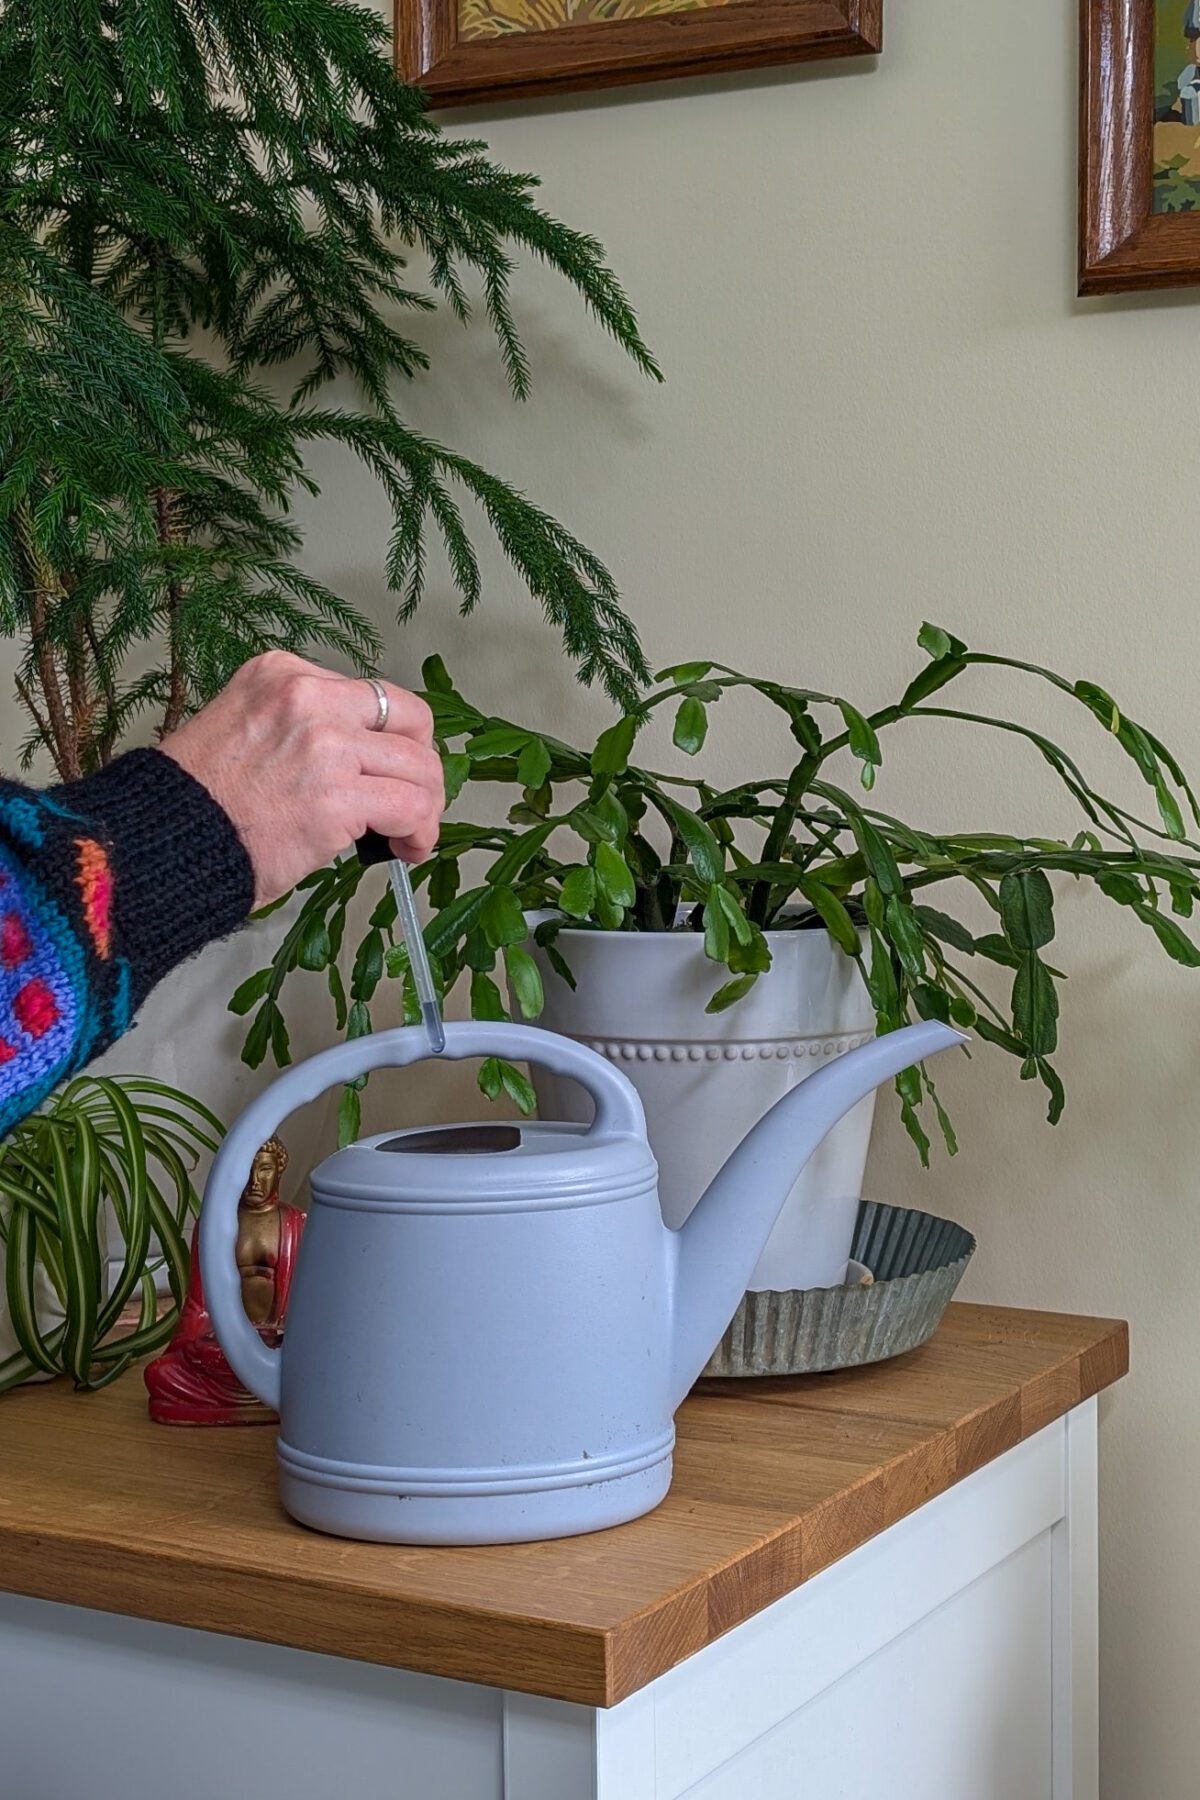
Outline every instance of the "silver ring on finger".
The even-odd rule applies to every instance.
[[[368,729],[377,732],[385,731],[389,719],[390,705],[388,694],[382,682],[373,677],[364,677],[374,693],[377,701],[377,717]]]

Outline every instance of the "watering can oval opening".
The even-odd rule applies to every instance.
[[[517,1126],[497,1124],[478,1124],[414,1130],[375,1142],[373,1147],[376,1151],[403,1154],[468,1155],[502,1154],[521,1148],[522,1132]]]
[[[430,1159],[440,1165],[462,1159],[481,1171],[491,1160],[501,1164],[551,1156],[588,1159],[598,1147],[583,1124],[572,1121],[481,1121],[477,1120],[394,1129],[363,1138],[337,1153],[329,1162],[349,1159],[367,1150],[374,1159],[380,1151],[392,1159]]]

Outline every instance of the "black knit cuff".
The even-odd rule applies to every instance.
[[[118,948],[129,964],[134,1008],[170,970],[212,941],[230,934],[244,923],[253,905],[254,879],[249,858],[230,819],[205,788],[170,757],[155,749],[139,749],[120,756],[98,773],[52,791],[52,797],[95,825],[110,847],[114,875],[113,926]]]

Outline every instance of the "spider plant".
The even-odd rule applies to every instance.
[[[0,1148],[0,1243],[9,1331],[16,1347],[0,1363],[0,1393],[38,1375],[70,1375],[78,1389],[100,1389],[121,1375],[133,1360],[159,1349],[173,1333],[189,1276],[190,1250],[186,1226],[200,1205],[192,1174],[202,1151],[215,1151],[224,1128],[199,1101],[150,1078],[75,1078],[51,1097],[42,1109],[17,1125]],[[124,1250],[119,1272],[111,1279],[110,1224]],[[172,1303],[161,1311],[156,1276],[165,1275]],[[135,1294],[141,1302],[136,1318],[122,1319]]]

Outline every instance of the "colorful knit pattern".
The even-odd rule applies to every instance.
[[[30,821],[26,795],[0,794],[0,1133],[6,1131],[101,1045],[116,1035],[110,1015],[112,982],[101,965],[111,961],[107,918],[99,902],[109,864],[104,847],[93,838],[74,843],[64,835],[58,810],[45,812],[38,856],[29,855]],[[50,861],[50,854],[63,859],[62,880]],[[96,926],[102,926],[103,955],[98,944]],[[52,887],[41,877],[49,865]],[[88,861],[87,877],[83,875],[84,844]]]
[[[177,963],[244,922],[252,903],[253,881],[247,856],[228,818],[199,784],[158,751],[136,751],[76,784],[42,793],[0,780],[0,1137],[32,1110],[64,1079],[120,1037],[151,987]]]
[[[111,933],[112,874],[107,853],[102,845],[91,839],[76,839],[78,866],[76,879],[82,898],[84,918],[93,946],[104,961],[110,956]]]
[[[0,849],[0,987],[0,1131],[8,1128],[56,1085],[72,1066],[74,1048],[84,1028],[90,1000],[83,949],[61,908],[46,894],[29,870],[23,870],[7,849]]]

